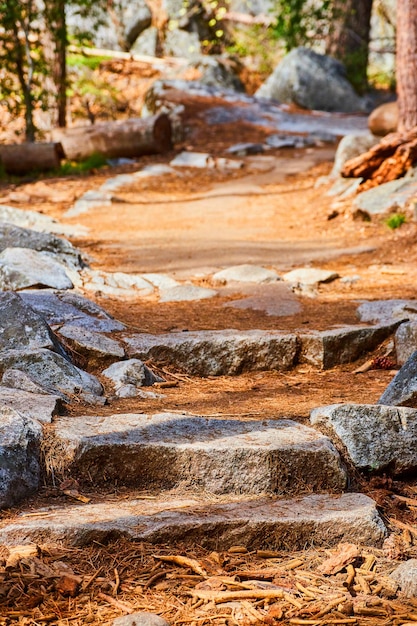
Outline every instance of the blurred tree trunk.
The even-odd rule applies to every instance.
[[[398,130],[402,131],[406,131],[417,125],[417,0],[397,0],[397,37],[396,70],[399,116],[399,125]]]
[[[367,74],[372,6],[372,0],[333,0],[332,22],[326,44],[326,53],[343,62],[346,68],[349,80],[360,93],[367,89]]]
[[[59,127],[66,127],[67,98],[67,64],[66,60],[67,44],[67,30],[65,8],[66,0],[45,0],[45,20],[53,46],[52,75],[56,90],[57,119]]]

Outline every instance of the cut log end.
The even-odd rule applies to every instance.
[[[61,142],[49,142],[47,143],[28,143],[4,145],[0,145],[0,163],[5,173],[12,175],[23,175],[35,171],[43,172],[59,168],[61,160],[65,155]]]

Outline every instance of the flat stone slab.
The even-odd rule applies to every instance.
[[[27,248],[15,248],[7,248],[0,253],[0,288],[3,290],[9,290],[16,291],[30,287],[37,287],[41,286],[59,289],[70,289],[74,286],[63,264],[54,260],[47,252],[40,252]]]
[[[38,518],[31,510],[30,515],[21,514],[12,522],[3,521],[0,528],[0,543],[6,545],[42,542],[61,542],[82,547],[96,541],[102,543],[120,537],[126,537],[136,540],[162,544],[181,542],[217,550],[226,550],[233,545],[245,545],[252,550],[264,548],[287,551],[302,549],[309,545],[331,547],[343,542],[374,546],[380,546],[387,532],[372,499],[362,494],[349,493],[341,496],[314,495],[288,500],[274,500],[263,498],[222,503],[208,502],[201,499],[170,498],[162,497],[157,500],[139,500],[68,506],[61,508],[40,509]]]
[[[296,363],[298,344],[296,335],[282,333],[278,331],[266,331],[256,330],[248,331],[227,330],[223,331],[199,331],[154,335],[146,334],[124,335],[129,356],[146,361],[150,359],[159,362],[171,363],[189,374],[202,376],[217,375],[235,375],[245,371],[279,370],[284,371],[291,369]]]
[[[129,274],[121,272],[108,272],[97,270],[92,270],[88,269],[81,272],[81,278],[84,289],[98,292],[115,297],[122,297],[126,295],[139,296],[144,296],[151,295],[154,291],[154,286],[140,275],[136,274]]]
[[[285,281],[298,284],[313,286],[323,283],[330,282],[338,278],[340,276],[335,272],[314,268],[299,268],[284,274],[282,277]]]
[[[46,455],[53,465],[56,447],[66,451],[66,469],[81,479],[87,477],[94,482],[113,481],[145,489],[171,489],[177,487],[220,494],[227,493],[254,493],[297,494],[313,490],[342,490],[346,482],[346,474],[340,463],[339,455],[328,438],[310,428],[289,420],[251,421],[209,419],[189,414],[164,413],[152,415],[131,414],[102,417],[83,416],[59,419],[55,424],[54,439]],[[62,469],[62,453],[59,462]]]
[[[351,326],[323,331],[313,331],[299,336],[301,344],[300,363],[307,363],[325,369],[341,364],[353,362],[367,352],[373,350],[395,331],[399,322],[370,326]]]
[[[325,432],[334,440],[342,443],[355,466],[362,470],[371,471],[382,471],[397,475],[417,469],[417,410],[403,407],[394,407],[379,405],[335,404],[312,410],[310,422]]]
[[[74,325],[65,325],[58,330],[59,336],[65,340],[65,344],[69,345],[73,349],[78,353],[85,357],[89,366],[103,365],[112,361],[124,358],[125,352],[122,346],[117,341],[97,332],[86,330]]]
[[[50,326],[60,326],[64,324],[69,324],[87,330],[108,333],[122,330],[126,327],[120,322],[115,320],[103,309],[95,303],[75,292],[66,292],[43,290],[20,291],[19,297],[33,309],[44,317]]]
[[[276,281],[274,282],[259,284],[240,283],[237,289],[232,287],[222,289],[222,296],[227,291],[227,296],[230,293],[235,294],[238,288],[239,293],[245,294],[246,297],[236,300],[227,301],[223,306],[226,308],[250,309],[262,311],[271,316],[287,316],[299,313],[302,309],[300,302],[288,284],[283,281]]]
[[[398,321],[410,319],[417,319],[417,300],[395,299],[386,300],[365,301],[358,307],[357,314],[360,321],[365,322],[375,322]]]
[[[215,281],[219,281],[225,283],[233,282],[254,283],[266,283],[280,280],[279,275],[275,271],[259,266],[247,264],[235,266],[227,268],[215,273],[211,278]]]
[[[412,170],[413,174],[400,179],[388,182],[363,192],[357,195],[352,206],[366,213],[371,217],[375,215],[382,215],[387,213],[393,209],[398,210],[402,210],[407,205],[411,198],[415,197],[417,190],[416,170]]]
[[[57,413],[62,400],[57,396],[28,392],[20,389],[10,388],[0,385],[0,410],[3,406],[11,408],[27,418],[43,423],[51,423],[53,418]]]
[[[162,287],[160,289],[160,302],[174,302],[193,301],[197,301],[210,298],[218,294],[217,290],[191,285],[183,284],[181,285],[173,286],[168,288]]]
[[[0,222],[6,222],[20,227],[33,229],[39,232],[55,233],[59,235],[76,236],[84,236],[88,234],[88,229],[80,225],[65,225],[50,217],[35,211],[17,209],[17,208],[6,205],[0,205]]]
[[[397,373],[378,400],[378,404],[383,405],[410,407],[417,408],[417,351],[415,351]]]

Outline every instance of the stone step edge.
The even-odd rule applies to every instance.
[[[0,543],[7,546],[20,544],[56,542],[78,546],[86,546],[95,541],[102,543],[123,537],[136,541],[170,544],[181,542],[188,544],[198,544],[210,549],[225,550],[236,544],[243,545],[251,550],[263,548],[286,550],[297,550],[309,545],[332,547],[343,541],[372,546],[380,546],[386,535],[386,529],[377,511],[375,502],[365,494],[347,493],[338,496],[322,494],[289,499],[254,498],[217,501],[182,497],[168,499],[118,501],[50,508],[19,515],[14,521],[4,521],[0,527]]]

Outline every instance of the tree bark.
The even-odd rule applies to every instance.
[[[62,147],[60,143],[25,143],[21,144],[0,145],[0,164],[7,174],[16,175],[22,175],[32,171],[46,171],[56,169],[60,166],[60,162],[64,155]]]
[[[343,62],[346,68],[348,78],[358,91],[363,92],[367,87],[367,74],[370,34],[370,25],[372,9],[372,0],[334,0],[332,24],[326,43],[326,53]]]
[[[69,160],[83,160],[95,153],[101,154],[107,158],[134,157],[150,154],[164,153],[172,148],[172,135],[171,122],[166,114],[146,118],[131,118],[125,121],[101,123],[90,126],[81,126],[68,129],[53,129],[52,134],[53,140],[61,142],[66,156]]]
[[[399,131],[406,131],[417,125],[417,4],[416,0],[397,0],[397,37],[396,70],[399,116]]]

